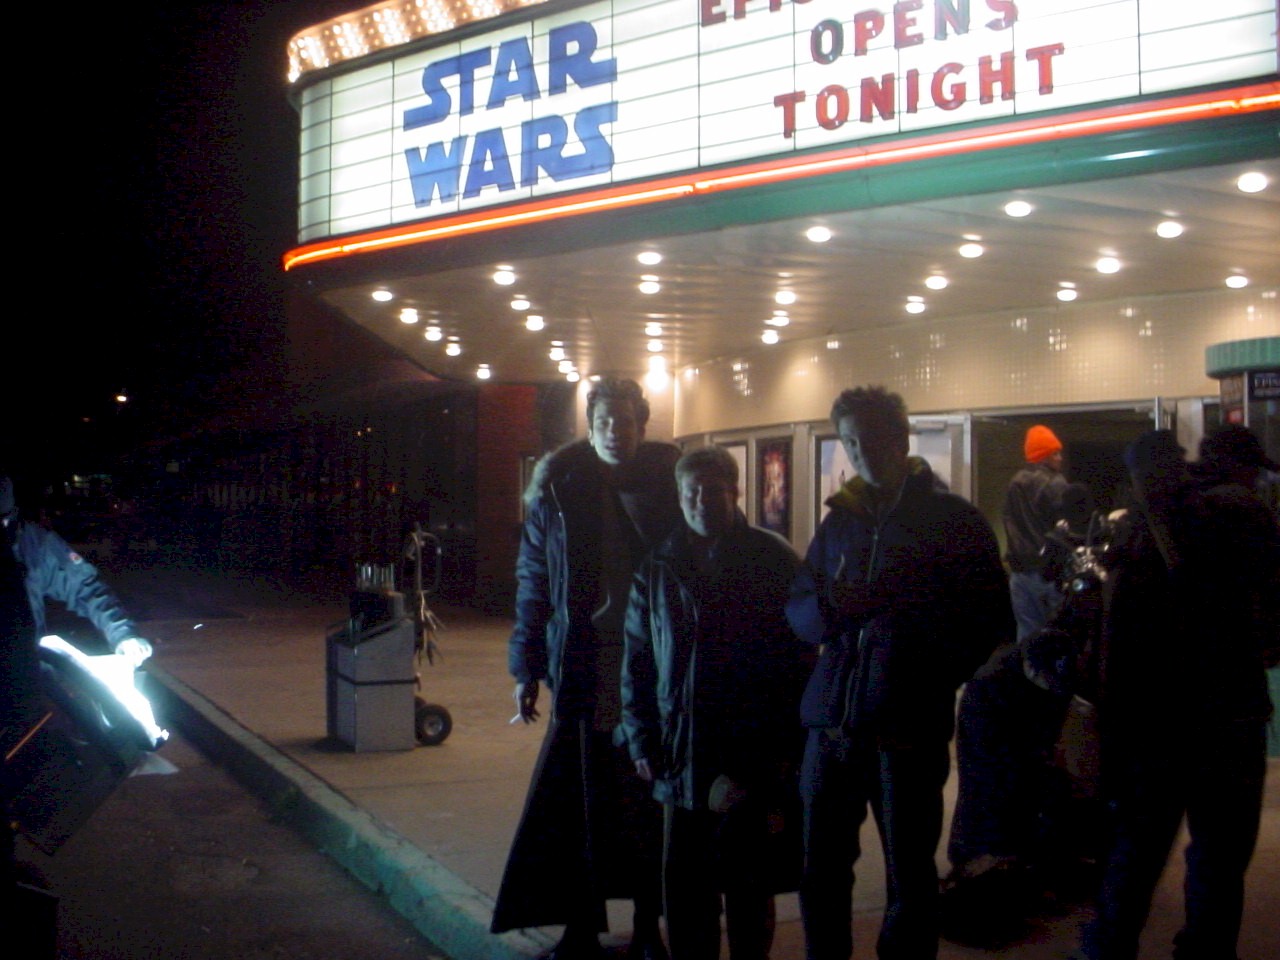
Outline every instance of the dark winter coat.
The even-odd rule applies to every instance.
[[[509,643],[509,671],[518,682],[547,680],[558,702],[579,692],[565,689],[577,679],[562,672],[566,650],[587,636],[598,595],[600,552],[599,535],[603,478],[601,463],[588,441],[579,440],[553,451],[538,463],[525,496],[526,514],[517,563],[516,621]],[[620,469],[618,479],[619,498],[640,538],[631,546],[637,565],[645,552],[671,531],[680,517],[673,468],[681,453],[673,444],[642,441],[633,460]]]
[[[26,591],[35,624],[37,639],[46,633],[46,599],[53,599],[63,604],[72,612],[90,621],[113,650],[124,639],[137,636],[137,630],[116,595],[101,577],[96,567],[81,556],[56,533],[38,524],[19,520],[14,538],[14,554],[23,568]]]
[[[1068,484],[1063,474],[1044,463],[1029,463],[1019,470],[1011,480],[1005,495],[1002,517],[1006,539],[1005,560],[1010,570],[1017,573],[1038,572],[1046,565],[1042,553],[1048,534],[1063,516],[1063,500]]]
[[[1007,583],[993,532],[979,511],[964,499],[939,488],[927,463],[914,457],[899,502],[877,523],[869,508],[868,486],[855,477],[827,501],[831,509],[808,548],[805,565],[793,586],[787,616],[800,638],[820,646],[820,656],[802,699],[802,720],[809,727],[851,726],[874,734],[883,743],[906,746],[948,740],[954,729],[955,692],[999,645],[1015,635]],[[888,596],[887,605],[862,617],[841,617],[829,604],[829,585],[838,575],[846,579],[877,583]]]
[[[740,512],[733,527],[718,543],[711,573],[699,573],[688,528],[685,524],[650,554],[637,572],[627,615],[625,656],[622,679],[623,724],[632,758],[648,760],[655,776],[655,798],[689,809],[705,809],[711,782],[722,774],[748,789],[758,784],[767,789],[797,763],[804,738],[798,715],[799,697],[812,662],[809,649],[797,639],[786,621],[784,609],[790,585],[799,569],[799,559],[789,544],[773,532],[750,526]]]

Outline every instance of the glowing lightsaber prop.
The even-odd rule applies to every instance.
[[[56,635],[47,635],[38,642],[41,647],[65,656],[102,683],[138,723],[155,746],[168,738],[168,731],[158,726],[150,703],[134,684],[135,666],[125,658],[116,654],[88,655]]]

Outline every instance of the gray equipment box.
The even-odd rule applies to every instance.
[[[352,619],[330,631],[327,638],[328,735],[358,752],[408,750],[417,746],[414,721],[416,680],[414,620],[405,615],[403,595],[388,591],[379,593],[360,591],[351,598]]]

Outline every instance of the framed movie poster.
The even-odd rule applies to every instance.
[[[791,438],[778,438],[757,441],[756,446],[758,470],[757,513],[759,525],[790,539],[791,531],[791,485],[792,481]]]
[[[825,501],[856,474],[838,437],[820,437],[815,440],[817,447],[815,461],[817,465],[815,496],[815,528],[825,517],[829,509]]]
[[[738,467],[739,505],[748,492],[748,477],[747,447],[745,442],[719,444],[735,459]]]

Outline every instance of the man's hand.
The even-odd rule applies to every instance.
[[[714,780],[709,790],[708,807],[712,812],[722,814],[727,813],[746,798],[746,789],[729,777],[722,774]]]
[[[652,782],[654,778],[651,767],[647,759],[637,759],[634,762],[636,772],[639,778],[647,782]]]
[[[123,657],[136,669],[153,654],[153,648],[151,643],[144,639],[136,637],[132,637],[123,640],[117,645],[114,652],[118,655]]]
[[[521,721],[526,724],[533,723],[541,716],[536,707],[539,691],[538,681],[534,680],[527,683],[518,682],[515,686],[514,697],[517,708],[517,714],[510,720],[511,724]]]

